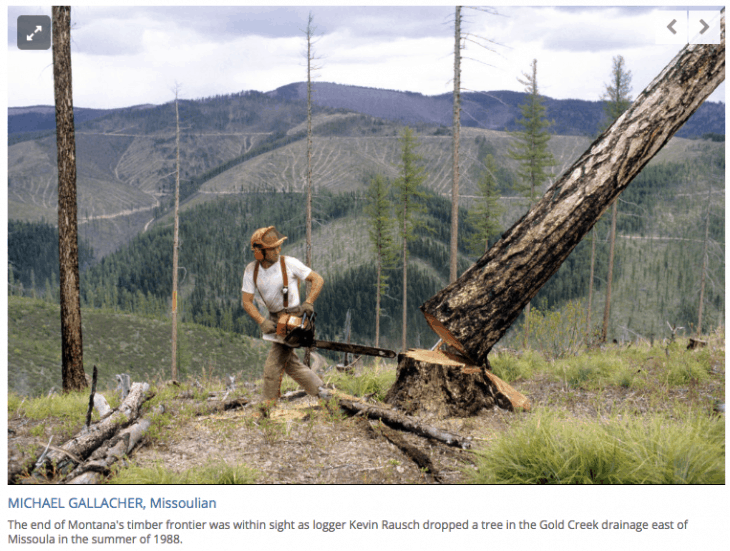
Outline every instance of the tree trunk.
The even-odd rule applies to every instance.
[[[530,409],[530,402],[506,383],[488,371],[488,363],[486,368],[473,365],[465,358],[440,350],[424,350],[412,349],[398,356],[398,365],[396,381],[385,396],[385,402],[397,407],[410,414],[425,413],[441,416],[471,416],[483,409],[488,409],[496,405],[511,410],[517,408]]]
[[[57,147],[58,181],[58,212],[60,291],[60,308],[62,335],[62,383],[64,392],[83,389],[87,386],[83,363],[82,335],[79,284],[75,141],[70,43],[70,6],[59,7],[52,7],[53,20],[53,62]]]
[[[376,288],[376,306],[375,311],[376,315],[375,324],[375,347],[378,348],[379,346],[380,320],[381,289],[381,274],[382,270],[381,265],[380,256],[379,254],[377,265]]]
[[[509,328],[524,307],[556,271],[598,219],[648,162],[667,142],[724,79],[725,51],[725,26],[723,9],[720,45],[687,45],[642,93],[628,110],[590,146],[588,150],[550,187],[540,201],[520,220],[463,275],[421,306],[429,324],[444,341],[479,365],[488,365],[487,354]]]
[[[459,199],[459,165],[460,113],[461,109],[460,98],[460,70],[461,24],[461,6],[456,6],[455,11],[455,39],[454,62],[454,86],[453,109],[453,171],[451,217],[450,258],[449,283],[453,282],[457,279],[458,253],[458,231]]]
[[[703,313],[704,294],[706,278],[708,266],[708,259],[709,230],[712,187],[711,185],[708,191],[708,198],[706,214],[705,232],[703,249],[702,264],[701,278],[699,302],[697,330],[696,334],[698,338],[701,334]]]
[[[612,290],[615,249],[616,227],[617,216],[618,197],[612,207],[611,226],[609,246],[609,257],[605,304],[602,329],[601,338],[601,342],[606,343],[608,336],[608,329],[610,317],[611,300]]]
[[[591,231],[591,260],[590,264],[589,287],[587,311],[586,332],[588,339],[592,339],[591,317],[592,307],[592,300],[594,284],[595,257],[596,249],[596,232],[594,227]]]
[[[174,225],[173,246],[173,261],[172,308],[172,333],[171,337],[172,341],[171,346],[171,377],[173,381],[177,381],[177,311],[178,289],[179,236],[179,193],[180,159],[179,138],[180,134],[179,127],[178,92],[176,88],[175,104],[176,124],[176,176],[175,199]]]
[[[403,262],[403,286],[402,309],[402,343],[401,347],[402,351],[407,351],[407,261],[408,263],[407,254],[407,240],[406,236],[407,216],[407,207],[404,206],[403,225],[403,242],[402,246]]]

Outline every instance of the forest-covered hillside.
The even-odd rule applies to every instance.
[[[705,319],[716,326],[724,309],[724,185],[719,175],[724,172],[724,151],[708,146],[683,163],[654,163],[645,168],[620,198],[612,323],[610,333],[613,338],[629,338],[633,334],[662,336],[668,332],[667,323],[689,327],[697,321],[698,294],[706,231],[709,285],[705,297]],[[304,198],[301,193],[268,191],[224,196],[192,206],[182,213],[180,226],[181,306],[183,320],[255,336],[259,331],[240,306],[241,275],[251,258],[249,238],[256,228],[273,224],[288,237],[283,252],[303,259],[304,219]],[[351,309],[353,341],[370,344],[374,339],[375,283],[374,256],[368,241],[364,194],[335,194],[320,190],[314,197],[313,268],[325,276],[326,285],[317,303],[319,337],[334,339],[343,334],[346,314]],[[126,246],[83,272],[81,288],[85,306],[117,309],[168,317],[172,272],[172,224],[169,216]],[[449,231],[449,201],[432,193],[424,201],[426,213],[416,239],[409,244],[409,346],[430,346],[436,340],[417,308],[446,284]],[[570,299],[587,299],[592,241],[590,233],[533,301],[534,306],[544,310],[559,307]],[[40,295],[56,276],[50,259],[44,268],[17,252],[26,248],[22,236],[35,241],[40,234],[53,241],[52,232],[30,232],[26,224],[11,245],[15,280],[29,281],[32,273]],[[382,343],[395,348],[400,341],[401,298],[402,286],[399,266],[389,273],[389,287],[383,300]],[[596,226],[594,321],[601,319],[607,265],[609,222],[604,218]],[[466,203],[460,214],[461,272],[475,259],[464,246],[475,230],[468,221]],[[502,230],[527,207],[517,199],[504,215]],[[510,173],[505,167],[501,173],[506,179]]]

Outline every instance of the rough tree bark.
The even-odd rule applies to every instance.
[[[721,43],[717,45],[687,45],[639,96],[631,107],[604,132],[546,193],[538,203],[462,276],[423,304],[421,308],[430,325],[443,340],[478,365],[487,365],[487,354],[508,329],[524,307],[553,274],[604,212],[646,164],[664,145],[725,78],[725,18],[723,9],[721,23]]]
[[[64,392],[83,389],[87,384],[83,366],[82,337],[79,284],[75,141],[70,44],[70,6],[53,6],[52,11],[53,55],[58,177],[58,213],[60,292],[60,308],[62,335],[62,383]]]
[[[474,415],[483,409],[489,409],[495,405],[508,410],[522,409],[528,411],[531,407],[529,400],[489,371],[488,366],[476,366],[460,355],[442,350],[426,350],[412,349],[398,356],[397,380],[390,388],[385,398],[385,402],[401,409],[410,414],[424,413],[440,417],[447,416],[465,417]]]

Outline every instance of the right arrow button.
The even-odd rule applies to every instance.
[[[689,22],[689,32],[688,36],[690,44],[720,44],[720,23],[721,15],[719,11],[701,10],[689,10],[688,14]]]

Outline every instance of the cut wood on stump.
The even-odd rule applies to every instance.
[[[386,395],[385,402],[401,409],[410,414],[427,413],[439,416],[452,416],[463,417],[475,415],[482,409],[488,409],[496,405],[505,409],[513,410],[517,409],[530,410],[530,401],[489,371],[487,367],[475,366],[465,358],[439,350],[410,349],[404,354],[399,355],[396,381]]]
[[[631,105],[548,190],[541,200],[471,267],[458,279],[423,304],[421,308],[431,328],[448,344],[478,365],[488,365],[487,354],[506,332],[526,305],[555,272],[604,212],[640,171],[699,107],[724,79],[725,51],[725,14],[723,9],[721,19],[721,43],[717,45],[686,45]]]

